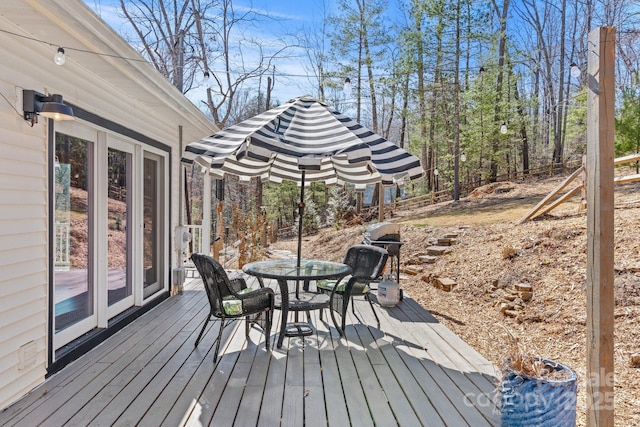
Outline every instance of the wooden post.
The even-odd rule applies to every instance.
[[[588,38],[588,64],[587,83],[588,87],[587,150],[587,283],[587,427],[614,427],[614,279],[614,172],[614,95],[615,27],[604,27],[592,31]]]
[[[223,248],[224,240],[224,234],[223,236],[224,228],[223,205],[223,201],[219,201],[216,209],[217,217],[216,232],[216,236],[214,240],[213,249],[213,257],[215,260],[220,262],[220,253]]]
[[[202,222],[201,247],[202,253],[210,256],[212,249],[211,245],[212,211],[212,204],[211,189],[212,191],[211,175],[205,172],[203,176],[203,186],[202,209]]]
[[[378,222],[384,222],[384,200],[385,196],[384,191],[384,187],[380,181],[379,186],[379,209]]]

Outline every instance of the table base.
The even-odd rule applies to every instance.
[[[285,335],[290,337],[295,336],[307,336],[312,335],[314,331],[312,327],[309,323],[303,322],[295,322],[291,323],[287,323],[285,330]]]

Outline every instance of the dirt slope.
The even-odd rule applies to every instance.
[[[575,369],[580,377],[578,403],[578,425],[585,425],[586,298],[585,294],[586,250],[586,212],[578,210],[579,200],[562,205],[541,219],[516,225],[518,219],[561,182],[562,177],[525,183],[503,183],[478,189],[470,196],[456,203],[450,202],[394,213],[386,220],[400,223],[403,244],[401,254],[401,287],[452,330],[498,366],[509,352],[511,343],[504,328],[518,337],[521,350],[565,363]],[[616,426],[640,426],[640,368],[631,366],[631,355],[640,351],[640,184],[616,187],[615,204],[615,297],[615,408]],[[365,225],[337,230],[329,229],[304,239],[303,252],[305,256],[340,261],[348,246],[361,242]],[[456,243],[432,264],[419,263],[418,256],[426,253],[426,247],[449,233],[459,234]],[[531,285],[533,293],[530,301],[513,300],[513,287],[517,284]],[[436,288],[431,281],[436,277],[453,279],[458,284],[450,293]],[[274,243],[271,248],[295,250],[295,239]]]

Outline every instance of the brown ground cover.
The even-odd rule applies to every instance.
[[[498,367],[511,352],[510,333],[517,337],[520,351],[553,359],[571,366],[579,374],[578,425],[585,425],[586,327],[586,211],[579,209],[579,199],[562,205],[543,218],[517,225],[517,220],[561,182],[562,178],[484,186],[457,202],[447,202],[393,213],[385,220],[401,223],[401,287],[442,322]],[[640,183],[615,187],[615,425],[626,426],[640,425],[640,368],[632,364],[631,355],[640,351]],[[361,243],[365,225],[347,228],[326,229],[303,240],[304,256],[339,261],[349,245]],[[426,248],[448,233],[458,234],[456,242],[432,264],[421,263],[417,258],[426,253]],[[434,286],[434,278],[449,278],[458,284],[448,292]],[[520,283],[532,287],[532,298],[524,302],[513,288]],[[270,248],[295,250],[296,240],[275,242]]]

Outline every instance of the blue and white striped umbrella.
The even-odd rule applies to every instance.
[[[289,102],[222,130],[210,136],[187,145],[181,161],[187,164],[196,163],[208,170],[214,177],[221,178],[228,173],[236,175],[245,180],[258,176],[264,181],[279,182],[286,180],[302,183],[321,181],[329,185],[351,183],[361,190],[368,184],[380,182],[384,185],[399,183],[405,178],[414,179],[422,176],[423,171],[418,158],[323,103],[305,95]]]

